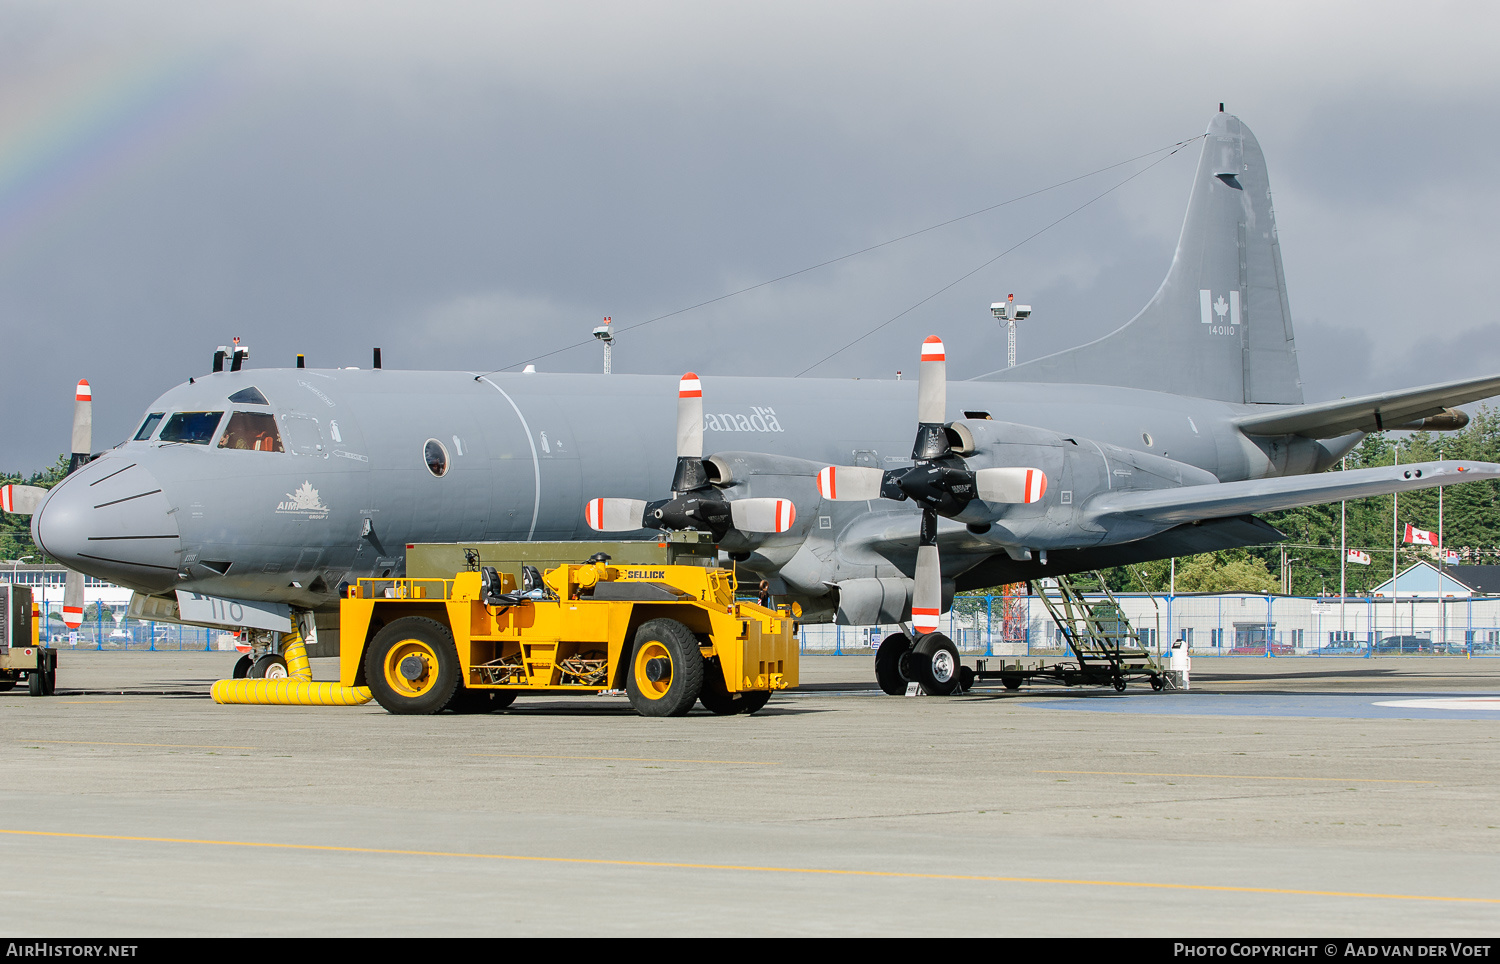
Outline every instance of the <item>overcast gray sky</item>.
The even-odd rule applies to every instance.
[[[1489,299],[1500,254],[1500,191],[1490,170],[1500,137],[1500,6],[1492,3],[758,3],[234,2],[0,0],[0,327],[7,364],[0,385],[0,468],[33,471],[67,448],[73,383],[86,376],[95,387],[96,450],[125,437],[154,396],[210,367],[213,348],[237,334],[252,346],[251,365],[365,365],[378,344],[388,367],[497,369],[583,340],[603,316],[632,325],[1194,137],[1223,102],[1255,131],[1268,160],[1308,400],[1500,371],[1500,331]],[[950,345],[950,378],[1003,366],[1005,342],[987,307],[1010,291],[1036,308],[1019,341],[1023,359],[1093,338],[1128,320],[1157,287],[1171,258],[1197,156],[1196,144],[1162,161],[1159,153],[977,217],[623,334],[613,357],[617,372],[793,375],[1138,172],[1137,177],[809,373],[880,378],[911,368],[922,337],[939,333]],[[591,344],[541,360],[543,370],[598,371],[601,353]]]

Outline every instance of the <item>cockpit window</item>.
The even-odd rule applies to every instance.
[[[158,439],[163,442],[182,442],[194,444],[208,444],[212,439],[222,418],[223,412],[181,412],[170,416]]]
[[[264,395],[254,386],[240,390],[228,397],[230,402],[243,404],[268,405],[269,403]]]
[[[231,449],[276,452],[285,451],[273,415],[266,413],[240,412],[236,411],[232,415],[218,447]]]
[[[135,435],[133,440],[144,440],[149,439],[156,427],[164,417],[164,413],[159,412],[149,414]]]

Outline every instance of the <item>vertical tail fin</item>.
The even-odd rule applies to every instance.
[[[1265,161],[1254,135],[1233,115],[1219,113],[1208,127],[1182,231],[1169,273],[1152,299],[1129,323],[1099,340],[980,377],[995,380],[1084,383],[1143,388],[1232,402],[1301,404],[1303,396]]]

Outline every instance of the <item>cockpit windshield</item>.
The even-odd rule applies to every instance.
[[[134,440],[147,440],[164,417],[164,413],[160,412],[156,412],[148,415],[134,436]]]
[[[283,452],[284,448],[272,414],[235,411],[232,415],[224,434],[217,446],[221,448],[277,452]]]
[[[172,415],[167,421],[158,438],[163,442],[181,442],[193,444],[208,444],[212,439],[223,416],[223,412],[181,412]]]
[[[236,403],[247,404],[270,405],[263,393],[257,388],[252,386],[241,390],[229,396],[229,401]]]

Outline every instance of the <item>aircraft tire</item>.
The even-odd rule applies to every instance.
[[[640,715],[651,717],[683,716],[699,701],[702,692],[705,664],[697,638],[686,626],[675,620],[662,618],[649,621],[641,626],[636,634],[629,666],[626,671],[626,691],[631,703]]]
[[[943,634],[934,632],[922,637],[913,650],[909,668],[928,695],[941,696],[951,695],[959,690],[961,662],[956,646]]]
[[[469,714],[493,712],[506,708],[513,703],[517,695],[515,691],[507,690],[495,690],[469,689],[463,686],[458,686],[444,709],[455,713]]]
[[[248,653],[241,656],[235,663],[232,672],[231,679],[243,679],[248,677],[253,661],[253,657]]]
[[[717,715],[753,714],[764,706],[770,695],[770,691],[751,691],[732,694],[727,691],[719,659],[716,657],[705,662],[703,682],[699,698],[704,708]]]
[[[285,659],[279,655],[271,654],[264,654],[253,661],[248,672],[248,678],[257,679],[284,679],[288,677],[287,664]]]
[[[397,619],[381,629],[371,642],[365,656],[365,673],[372,695],[389,713],[401,715],[435,714],[446,707],[460,684],[460,666],[450,629],[430,618],[410,616]]]
[[[905,634],[897,633],[887,637],[876,650],[875,667],[877,682],[884,693],[895,696],[904,695],[909,681],[902,672],[903,658],[911,652],[912,646],[911,640]]]

